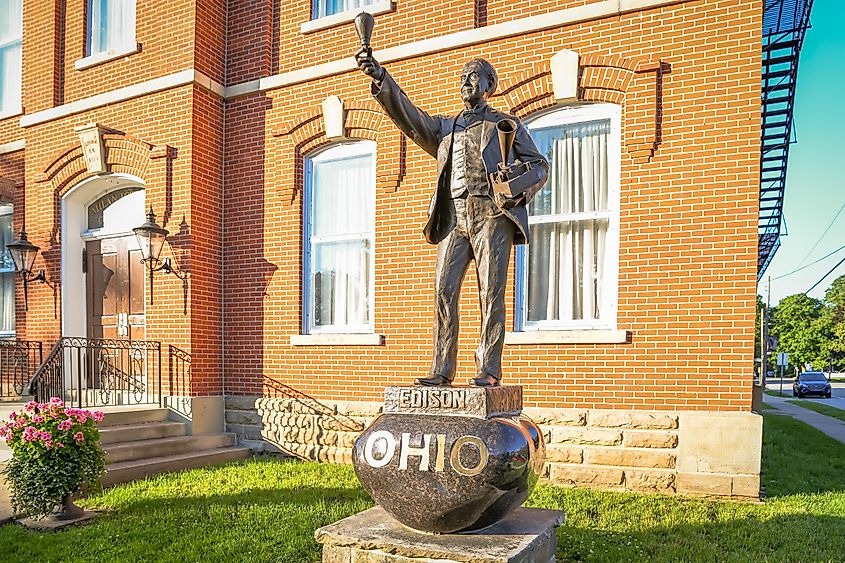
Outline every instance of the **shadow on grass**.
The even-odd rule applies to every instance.
[[[351,468],[325,465],[292,463],[273,460],[259,460],[156,477],[114,488],[79,503],[105,513],[89,524],[54,534],[40,534],[12,524],[0,528],[0,562],[133,561],[257,561],[304,562],[320,560],[320,547],[313,538],[315,529],[371,507],[374,503],[358,485]]]

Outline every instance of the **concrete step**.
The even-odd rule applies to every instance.
[[[105,415],[104,420],[97,425],[101,428],[122,425],[126,425],[166,421],[168,418],[168,409],[156,407],[116,407],[92,408],[89,410],[101,410]]]
[[[161,457],[119,462],[108,465],[107,472],[102,479],[103,486],[111,486],[117,484],[141,479],[148,476],[162,473],[225,463],[230,461],[246,459],[250,456],[251,449],[242,447],[231,446],[226,447]]]
[[[163,421],[161,422],[152,422],[112,426],[108,426],[100,428],[100,442],[102,445],[126,442],[130,442],[182,436],[186,436],[188,432],[188,425],[184,423]]]
[[[219,433],[199,436],[181,436],[140,441],[122,442],[110,444],[106,444],[104,448],[111,463],[169,456],[183,453],[221,448],[234,445],[237,437],[232,433]]]

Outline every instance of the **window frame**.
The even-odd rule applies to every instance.
[[[13,314],[15,326],[14,330],[8,331],[3,330],[0,326],[0,338],[12,338],[16,336],[17,319],[16,318],[16,308],[17,304],[16,297],[16,281],[14,277],[16,273],[13,265],[10,269],[4,269],[0,263],[0,274],[12,274],[14,281],[12,285],[13,298],[12,300],[15,310],[15,314]],[[11,216],[12,218],[12,223],[13,241],[14,239],[14,225],[13,220],[14,212],[14,208],[13,204],[0,204],[0,217]]]
[[[18,46],[20,56],[19,67],[20,71],[19,80],[19,87],[16,99],[11,101],[11,105],[6,109],[2,109],[6,101],[0,98],[0,119],[22,114],[22,92],[23,88],[22,71],[23,71],[22,58],[23,18],[23,2],[21,2],[21,16],[18,28],[18,34],[6,40],[0,40],[0,49]]]
[[[375,325],[374,321],[375,289],[375,244],[376,170],[377,146],[374,141],[356,139],[332,143],[304,157],[303,198],[302,281],[302,321],[301,334],[306,335],[329,334],[373,334]],[[334,242],[364,240],[369,242],[370,254],[369,273],[370,285],[367,301],[370,323],[361,325],[337,325],[315,326],[312,322],[312,307],[314,303],[314,288],[311,282],[311,273],[313,265],[313,245],[315,238],[320,239],[315,242]],[[367,155],[371,156],[371,208],[369,212],[369,220],[370,230],[358,233],[320,237],[312,237],[313,199],[313,169],[315,163],[347,159]]]
[[[608,177],[608,212],[567,213],[537,217],[528,216],[529,227],[536,224],[605,218],[609,220],[606,238],[605,261],[606,275],[604,281],[602,311],[608,311],[601,319],[575,320],[527,321],[528,253],[530,244],[517,247],[515,254],[515,278],[514,332],[576,330],[616,330],[618,317],[618,285],[619,263],[621,184],[621,105],[606,103],[590,103],[553,109],[526,120],[525,125],[529,132],[579,123],[609,120],[610,124],[607,147]]]
[[[84,57],[75,63],[75,68],[80,69],[137,52],[138,51],[137,38],[137,0],[129,0],[132,4],[132,14],[131,37],[126,40],[124,44],[116,46],[112,49],[102,50],[94,52],[92,49],[94,28],[93,30],[93,16],[94,2],[99,0],[86,0],[87,9],[86,14],[85,46]]]
[[[369,6],[379,1],[377,0],[371,0],[365,5],[354,8],[339,11],[334,13],[319,15],[319,11],[321,4],[327,3],[329,0],[311,0],[311,20],[317,20],[351,12],[358,13],[364,10]]]

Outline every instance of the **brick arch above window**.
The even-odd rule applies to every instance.
[[[143,179],[148,187],[158,176],[153,169],[150,162],[170,156],[173,150],[165,145],[157,146],[127,134],[112,132],[102,134],[103,151],[106,173],[117,173],[130,175]],[[50,182],[59,198],[81,181],[95,175],[89,169],[83,154],[83,149],[80,143],[76,143],[54,155],[38,177],[38,182]]]
[[[344,120],[344,136],[340,138],[329,138],[326,133],[322,110],[317,108],[304,112],[273,132],[273,136],[280,138],[277,156],[281,171],[279,182],[282,200],[291,205],[304,189],[303,159],[308,154],[338,140],[369,140],[377,142],[376,183],[377,189],[387,193],[396,192],[404,174],[404,166],[406,142],[404,136],[385,115],[379,105],[374,100],[354,100],[345,103]]]
[[[170,219],[166,202],[169,186],[168,162],[176,153],[175,149],[168,145],[154,145],[128,134],[104,128],[102,135],[104,165],[106,174],[118,173],[137,177],[144,183],[146,204],[159,211],[161,219],[166,223]],[[57,241],[60,225],[60,202],[69,191],[81,182],[98,174],[90,172],[84,156],[81,141],[53,154],[36,179],[38,183],[48,185],[54,195],[53,220],[50,230],[50,241]],[[57,270],[54,274],[59,275]]]
[[[625,135],[624,143],[629,155],[636,163],[649,162],[660,141],[662,110],[662,75],[670,69],[656,56],[623,57],[615,55],[604,55],[586,54],[579,59],[577,102],[604,102],[622,105]],[[521,118],[559,105],[554,94],[550,61],[543,61],[502,80],[502,86],[496,97],[502,99],[512,113]]]

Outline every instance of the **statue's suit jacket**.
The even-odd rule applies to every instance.
[[[458,116],[452,117],[432,116],[417,107],[410,101],[405,93],[385,70],[381,85],[374,81],[372,85],[372,94],[399,128],[414,142],[437,160],[437,185],[429,207],[429,218],[424,228],[425,237],[429,243],[436,244],[445,238],[454,229],[456,222],[454,206],[451,202],[450,182],[453,133]],[[525,244],[528,240],[528,217],[526,205],[545,184],[548,173],[548,162],[539,152],[527,131],[518,119],[488,106],[483,117],[482,132],[483,160],[487,173],[489,186],[489,175],[503,159],[496,132],[496,123],[502,119],[513,119],[518,125],[511,153],[511,161],[531,162],[525,195],[524,201],[515,207],[503,211],[518,227],[513,244]]]

